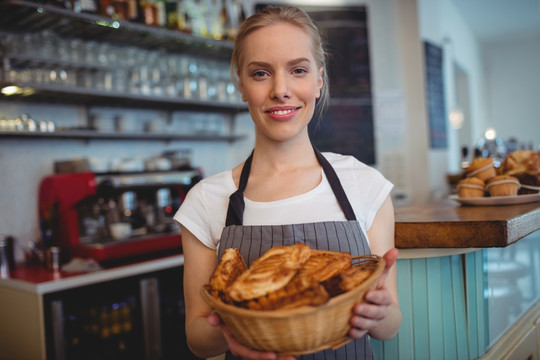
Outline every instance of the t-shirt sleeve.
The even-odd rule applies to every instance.
[[[174,220],[180,225],[180,224],[190,231],[194,236],[206,246],[212,249],[216,249],[216,245],[212,239],[211,228],[208,215],[205,206],[203,185],[200,181],[188,192],[180,207],[174,216]]]
[[[358,185],[355,185],[358,202],[352,205],[356,214],[358,211],[362,215],[358,217],[364,219],[364,228],[367,232],[371,227],[375,216],[388,196],[389,196],[394,185],[388,180],[377,170],[358,161],[355,161],[354,182]]]

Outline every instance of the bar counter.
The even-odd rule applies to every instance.
[[[486,206],[464,206],[451,200],[400,208],[396,209],[395,241],[396,247],[404,249],[411,248],[468,248],[505,247],[532,233],[540,228],[540,202],[534,202],[516,205]]]
[[[511,205],[485,206],[463,205],[450,199],[438,202],[399,208],[395,212],[395,243],[400,252],[397,264],[399,301],[403,316],[403,321],[397,336],[389,341],[372,341],[377,359],[457,359],[461,360],[474,359],[537,359],[540,351],[540,201]]]

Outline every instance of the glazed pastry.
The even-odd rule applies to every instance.
[[[489,180],[486,186],[486,190],[489,192],[490,196],[516,196],[520,187],[520,182],[516,177],[508,175],[499,175]]]
[[[456,189],[459,197],[467,198],[476,197],[483,197],[485,194],[485,183],[483,180],[476,177],[469,177],[461,180],[459,182]]]
[[[310,276],[312,276],[320,282],[325,281],[343,271],[352,267],[352,258],[349,252],[339,252],[320,250],[311,250],[311,256],[300,270],[300,274]]]
[[[243,258],[238,249],[234,248],[227,248],[224,252],[218,265],[210,278],[209,283],[213,297],[224,299],[227,289],[247,268]]]
[[[536,175],[540,174],[540,152],[535,152],[531,150],[517,150],[507,155],[501,164],[500,169],[500,174],[503,174],[515,176],[521,174],[527,173],[531,174]]]
[[[466,170],[467,177],[476,177],[484,181],[486,181],[493,177],[497,175],[494,166],[494,162],[492,158],[488,158],[478,157],[473,160],[470,165]]]
[[[259,258],[252,263],[250,267],[239,276],[229,287],[227,293],[233,301],[241,301],[254,299],[265,295],[269,293],[285,287],[308,259],[311,255],[311,251],[308,245],[299,243],[289,246],[279,246],[270,249]]]
[[[298,272],[286,286],[275,291],[268,293],[264,296],[247,301],[241,305],[246,308],[254,310],[266,310],[291,309],[303,306],[315,306],[324,304],[331,298],[323,285],[312,276]]]

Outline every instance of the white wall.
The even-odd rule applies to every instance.
[[[526,146],[532,145],[535,150],[540,150],[540,72],[538,68],[540,63],[540,37],[527,37],[518,39],[512,38],[503,39],[483,45],[482,49],[485,60],[484,65],[488,82],[486,88],[488,97],[487,110],[489,117],[487,125],[495,128],[499,136],[505,140],[514,137],[518,139]]]

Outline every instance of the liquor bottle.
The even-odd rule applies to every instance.
[[[166,2],[166,0],[155,0],[155,4],[157,15],[157,26],[162,27],[166,27],[167,23]]]
[[[98,4],[97,0],[74,0],[73,3],[73,10],[76,12],[89,13],[94,14],[98,13]]]
[[[173,30],[178,30],[179,28],[179,9],[180,5],[178,0],[167,0],[165,4],[166,22],[166,27]]]
[[[112,18],[115,14],[115,10],[113,4],[111,0],[99,0],[99,4],[98,9],[99,15]]]
[[[128,0],[127,15],[127,19],[128,21],[137,22],[140,20],[139,8],[137,0]]]
[[[157,9],[154,2],[150,0],[140,0],[139,4],[140,18],[140,22],[147,25],[154,26],[158,26],[158,16]]]

